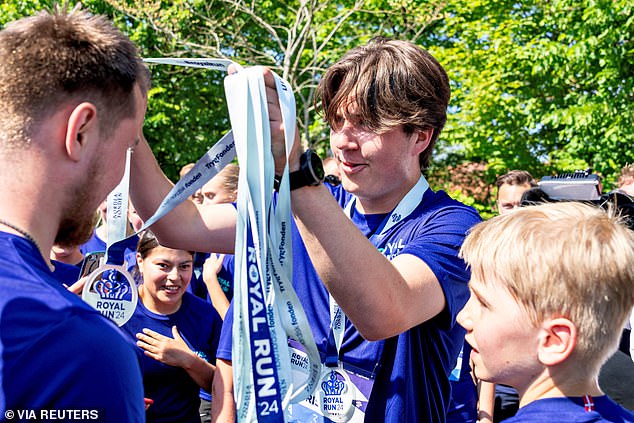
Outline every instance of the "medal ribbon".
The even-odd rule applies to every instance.
[[[122,242],[126,237],[128,222],[129,181],[130,177],[130,160],[132,149],[129,148],[126,153],[126,160],[124,174],[120,182],[111,193],[107,196],[107,218],[106,227],[107,233],[105,262],[114,265],[124,265],[124,246]]]
[[[320,371],[319,354],[304,312],[291,284],[292,274],[292,256],[290,226],[290,189],[288,179],[288,164],[285,168],[277,204],[273,203],[274,164],[271,151],[266,91],[261,69],[243,69],[238,65],[226,59],[189,59],[151,58],[145,62],[224,70],[233,63],[240,72],[225,79],[227,99],[233,130],[216,143],[172,189],[151,218],[147,220],[139,232],[143,231],[199,189],[235,157],[237,151],[241,168],[238,195],[238,212],[236,234],[236,260],[234,304],[234,338],[233,347],[235,391],[239,421],[284,421],[284,411],[290,402],[298,402],[308,397],[314,390],[318,382]],[[286,83],[274,74],[283,114],[287,156],[293,144],[295,129],[295,104],[293,94]],[[293,338],[305,347],[309,361],[309,370],[306,380],[298,386],[293,385],[287,337]]]
[[[284,413],[289,403],[300,401],[312,393],[318,381],[320,370],[320,359],[305,313],[291,285],[292,267],[290,196],[287,164],[284,171],[277,201],[273,201],[275,167],[271,151],[269,122],[263,74],[260,68],[251,68],[225,78],[225,83],[230,113],[241,169],[238,192],[238,213],[236,247],[236,263],[240,263],[234,283],[233,363],[235,394],[239,421],[285,421]],[[293,144],[295,131],[294,117],[295,113],[294,98],[286,83],[275,76],[284,123],[287,158]],[[306,381],[294,387],[287,343],[287,336],[303,344],[309,358],[309,370]]]

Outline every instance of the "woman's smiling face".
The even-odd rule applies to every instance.
[[[140,271],[143,277],[143,288],[140,293],[143,304],[152,311],[163,314],[170,314],[178,310],[181,304],[183,296],[192,277],[193,265],[193,258],[190,252],[183,250],[178,250],[157,246],[150,251],[144,259],[137,253],[137,260]]]

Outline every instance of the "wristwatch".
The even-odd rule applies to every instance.
[[[316,186],[320,184],[324,181],[324,173],[322,161],[318,154],[313,149],[307,149],[300,157],[300,169],[289,174],[290,191],[306,186]],[[278,190],[281,182],[281,177],[275,175],[275,189]]]

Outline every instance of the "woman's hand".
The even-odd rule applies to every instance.
[[[168,337],[146,328],[143,329],[143,333],[137,333],[137,345],[144,350],[145,355],[150,357],[165,364],[178,367],[188,367],[188,363],[196,356],[193,351],[189,348],[180,335],[176,326],[172,326],[172,330],[173,338]]]

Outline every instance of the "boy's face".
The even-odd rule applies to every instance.
[[[507,290],[500,284],[489,281],[486,285],[472,277],[470,283],[471,295],[469,300],[457,317],[457,322],[467,330],[465,339],[473,348],[471,355],[475,376],[482,380],[510,385],[519,389],[537,376],[543,369],[537,358],[538,338],[539,330],[533,326],[526,314]]]
[[[394,196],[399,198],[403,195],[403,182],[413,174],[420,175],[417,146],[416,142],[418,134],[406,134],[402,127],[397,127],[381,134],[376,134],[366,127],[356,113],[356,105],[349,106],[346,116],[343,110],[337,115],[341,126],[338,130],[331,129],[330,138],[330,145],[341,175],[342,186],[349,192],[354,194],[363,201],[378,203],[382,202],[391,203]]]

